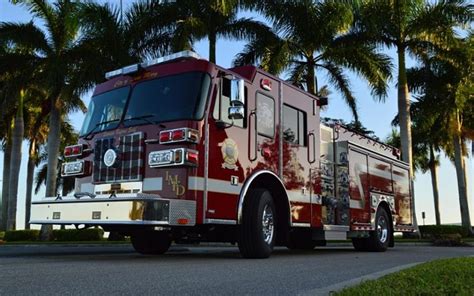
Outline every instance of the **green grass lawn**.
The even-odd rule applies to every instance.
[[[371,280],[350,288],[347,288],[332,295],[378,295],[463,295],[470,296],[474,295],[474,257],[462,257],[464,258],[443,259],[421,264],[411,268],[395,273],[387,275],[377,280]]]

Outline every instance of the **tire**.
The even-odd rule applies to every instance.
[[[171,244],[171,239],[169,233],[165,232],[142,232],[131,235],[131,241],[134,248],[138,253],[145,255],[157,255],[165,253],[169,248]]]
[[[258,188],[250,191],[245,201],[242,215],[242,224],[239,233],[238,245],[241,255],[245,258],[268,258],[273,250],[275,242],[276,230],[276,212],[274,203],[271,195],[267,190]]]
[[[387,250],[389,246],[392,235],[392,228],[390,224],[390,220],[386,211],[384,208],[380,207],[377,212],[375,222],[376,230],[371,232],[369,238],[353,238],[352,241],[354,248],[359,251],[383,252]]]

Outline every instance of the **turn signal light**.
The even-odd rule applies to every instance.
[[[189,150],[187,150],[186,157],[186,161],[190,164],[194,165],[198,165],[199,162],[198,153],[197,151]]]

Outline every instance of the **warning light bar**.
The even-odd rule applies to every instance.
[[[144,68],[151,66],[168,62],[181,59],[202,59],[198,54],[192,51],[186,50],[188,51],[183,51],[151,60],[140,63],[134,64],[115,70],[106,73],[104,77],[108,80],[115,77],[122,75],[132,74],[137,72]]]

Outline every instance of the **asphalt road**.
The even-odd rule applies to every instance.
[[[256,260],[242,259],[236,247],[175,247],[163,256],[143,256],[135,253],[129,245],[84,246],[42,246],[0,246],[0,295],[173,295],[294,295],[303,294],[312,295],[325,294],[345,284],[359,282],[363,276],[371,275],[374,277],[410,264],[448,257],[474,256],[474,247],[449,248],[409,245],[399,245],[384,253],[363,253],[354,251],[350,246],[338,245],[320,248],[310,252],[296,252],[281,248],[277,249],[269,259]]]

